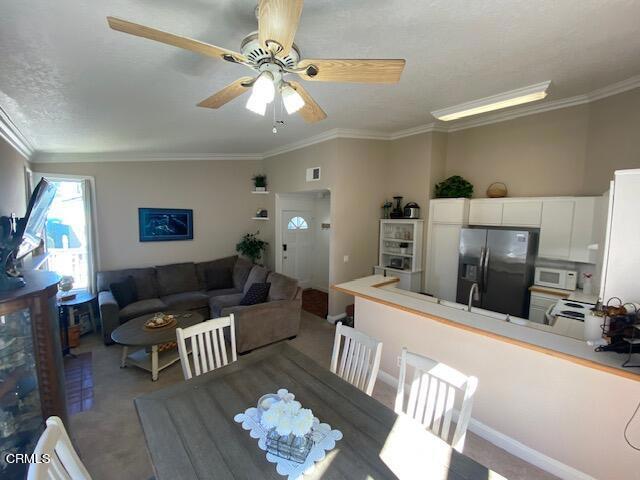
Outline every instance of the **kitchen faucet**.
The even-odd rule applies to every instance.
[[[473,284],[470,290],[468,304],[468,311],[471,312],[472,308],[472,301],[474,300],[479,301],[480,299],[479,291],[479,287],[477,283],[473,283]]]

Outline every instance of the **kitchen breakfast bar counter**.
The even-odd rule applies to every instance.
[[[638,468],[639,454],[626,443],[623,432],[640,399],[640,369],[620,368],[625,356],[609,352],[597,353],[583,341],[538,330],[481,314],[439,304],[436,299],[396,288],[396,278],[375,275],[336,285],[331,288],[355,296],[355,328],[383,342],[379,379],[392,385],[397,384],[399,355],[403,347],[442,362],[480,380],[475,398],[470,430],[515,455],[561,478],[640,479]],[[627,433],[634,442],[640,441],[640,422],[634,421]]]
[[[620,367],[628,355],[611,352],[595,352],[593,347],[583,341],[521,325],[514,320],[510,322],[473,312],[462,310],[439,304],[435,298],[399,289],[395,278],[375,275],[333,286],[338,291],[393,307],[422,316],[431,320],[448,324],[454,327],[471,331],[543,353],[555,356],[585,366],[628,378],[640,382],[640,368],[626,368]]]

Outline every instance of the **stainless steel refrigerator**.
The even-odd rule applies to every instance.
[[[530,295],[529,288],[534,282],[534,262],[537,249],[538,233],[534,231],[493,228],[463,228],[460,235],[458,281],[457,286],[457,303],[468,304],[471,287],[475,282],[478,286],[478,294],[471,304],[481,308],[524,318],[528,317]]]

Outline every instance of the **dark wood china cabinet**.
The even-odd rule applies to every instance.
[[[67,425],[63,365],[56,302],[56,295],[59,276],[52,272],[33,271],[25,273],[26,286],[9,292],[0,292],[0,479],[24,478],[28,465],[8,464],[5,460],[7,453],[32,453],[39,436],[44,428],[44,421],[51,415],[60,416]]]

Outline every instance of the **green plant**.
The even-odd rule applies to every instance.
[[[266,188],[267,183],[266,185],[267,176],[264,174],[257,174],[252,177],[252,179],[256,188]]]
[[[442,182],[435,185],[435,198],[471,198],[473,193],[473,185],[469,182],[460,176],[456,175],[448,178]]]
[[[259,232],[254,233],[249,233],[244,235],[241,240],[236,246],[236,251],[248,258],[254,263],[261,259],[263,252],[267,249],[268,243],[258,238]]]

